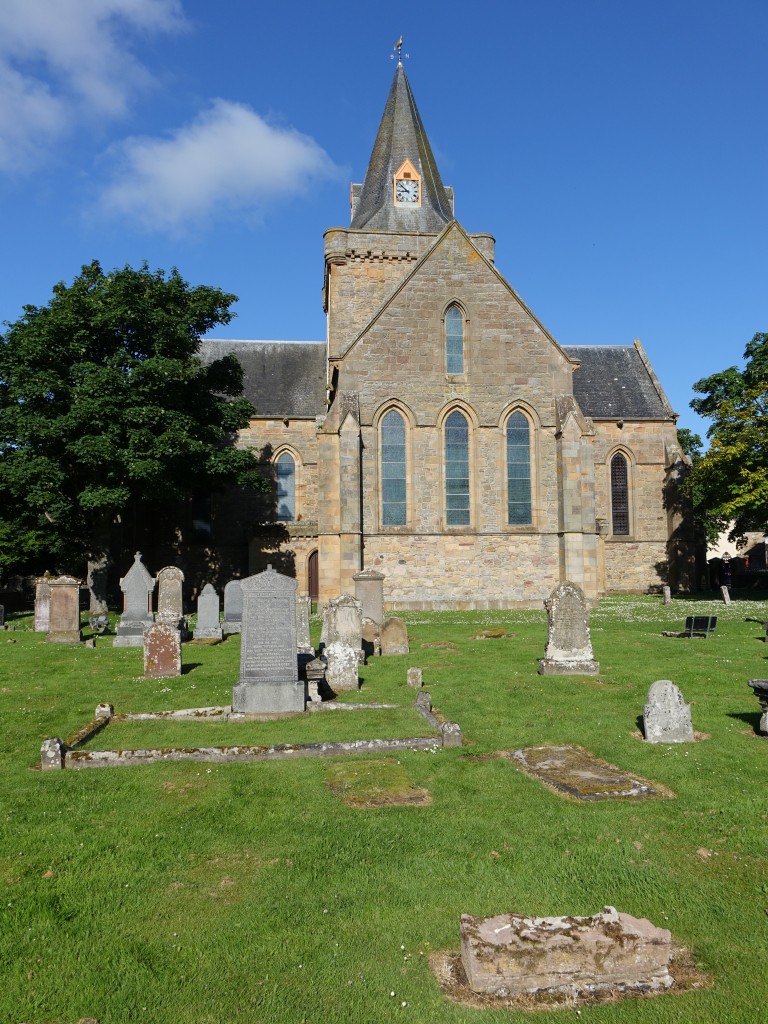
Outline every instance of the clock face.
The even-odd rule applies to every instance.
[[[395,190],[396,202],[399,204],[417,204],[419,200],[419,185],[418,181],[401,179],[396,181]]]

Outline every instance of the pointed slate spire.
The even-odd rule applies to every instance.
[[[351,228],[360,230],[406,232],[438,232],[453,219],[452,197],[443,184],[403,66],[398,63],[371,156],[364,183],[360,186],[353,186],[353,211]],[[394,178],[408,160],[420,179],[420,206],[396,206],[393,197]]]

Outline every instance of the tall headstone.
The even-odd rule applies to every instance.
[[[310,620],[311,598],[307,595],[297,595],[296,602],[297,654],[310,654],[314,657],[314,649],[311,644],[310,637]]]
[[[43,577],[36,579],[34,615],[34,631],[47,633],[48,629],[50,613],[50,574],[46,573]]]
[[[406,623],[403,619],[396,617],[390,617],[385,619],[381,627],[380,636],[380,647],[382,656],[408,654],[410,650]]]
[[[671,605],[671,588],[667,585],[663,585],[663,605]]]
[[[182,585],[184,581],[184,573],[174,565],[160,570],[157,575],[158,592],[156,622],[172,626],[177,629],[183,616],[183,602]]]
[[[685,704],[682,694],[678,687],[669,680],[658,680],[651,685],[643,712],[644,733],[646,741],[652,743],[679,743],[694,742],[694,734],[692,725],[690,705]]]
[[[49,625],[46,637],[47,642],[73,644],[81,643],[79,598],[82,581],[69,576],[56,577],[49,580],[50,592],[50,602]]]
[[[242,580],[243,606],[240,670],[240,679],[233,689],[233,711],[243,713],[260,713],[301,711],[305,709],[305,688],[298,678],[295,601],[297,581],[274,571],[270,566],[266,571]]]
[[[197,625],[193,633],[193,639],[201,639],[222,640],[222,630],[220,622],[220,601],[219,596],[212,584],[208,582],[199,595],[197,602]]]
[[[599,673],[599,664],[594,660],[590,634],[586,601],[583,592],[579,586],[571,582],[564,582],[556,587],[545,604],[548,615],[548,636],[545,657],[539,661],[539,673],[545,675],[590,675]]]
[[[136,552],[133,564],[124,577],[120,579],[120,586],[124,596],[124,609],[119,623],[116,629],[116,636],[112,646],[123,647],[143,646],[144,632],[154,621],[151,609],[152,597],[155,585],[155,581],[142,562],[140,552]]]
[[[726,606],[730,605],[731,601],[730,592],[728,586],[723,585],[720,589],[723,602]]]
[[[328,685],[337,693],[350,690],[358,690],[359,684],[358,669],[359,665],[358,652],[350,646],[340,641],[334,641],[326,647],[324,652],[327,663],[325,678]]]
[[[359,601],[350,594],[346,593],[328,601],[323,611],[323,634],[322,639],[326,646],[337,641],[344,643],[356,650],[361,650],[362,630],[362,607]]]
[[[374,569],[366,569],[352,577],[355,584],[355,596],[361,604],[363,618],[368,618],[380,626],[384,619],[383,582],[386,576]]]
[[[241,581],[237,579],[228,582],[224,589],[224,609],[223,632],[226,635],[236,634],[241,632],[243,602]]]
[[[169,623],[161,623],[157,622],[147,628],[144,639],[144,678],[161,678],[181,675],[181,640],[179,628]]]

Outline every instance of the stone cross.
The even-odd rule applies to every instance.
[[[548,635],[545,656],[539,663],[539,674],[550,675],[590,675],[599,673],[599,665],[593,658],[586,602],[583,591],[574,583],[566,581],[555,588],[545,604],[548,615]]]
[[[193,634],[193,639],[204,639],[221,640],[223,635],[219,617],[220,609],[220,601],[219,596],[212,584],[208,582],[199,595],[197,601],[197,624]]]
[[[645,741],[652,743],[679,743],[694,742],[694,734],[692,725],[690,705],[685,704],[682,694],[678,687],[669,680],[660,680],[653,683],[649,691],[643,714]]]
[[[144,631],[155,621],[151,610],[152,595],[155,585],[155,580],[143,564],[140,552],[136,552],[133,564],[124,577],[120,579],[120,586],[124,596],[124,607],[120,622],[117,626],[113,646],[143,646]]]
[[[236,634],[241,632],[243,602],[241,581],[237,579],[228,582],[224,589],[224,610],[223,633],[227,635]]]
[[[266,571],[242,580],[243,610],[241,638],[240,679],[233,689],[233,712],[238,713],[262,713],[300,711],[305,710],[305,688],[298,678],[295,599],[297,586],[296,580],[277,573],[269,566]]]

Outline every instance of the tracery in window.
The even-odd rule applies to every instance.
[[[622,453],[618,452],[612,457],[610,465],[611,481],[612,533],[618,536],[625,536],[630,534],[629,500],[629,483],[627,459]]]

